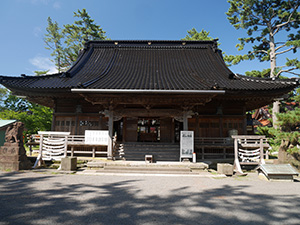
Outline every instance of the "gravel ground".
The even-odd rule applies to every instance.
[[[195,224],[300,224],[300,182],[272,182],[259,178],[257,174],[253,173],[245,177],[217,177],[205,172],[198,176],[171,175],[115,174],[103,174],[99,173],[89,174],[57,174],[55,170],[48,170],[43,172],[32,172],[34,171],[12,173],[6,172],[0,172],[0,224],[73,224],[117,224],[123,225],[128,224],[132,225],[139,224]]]

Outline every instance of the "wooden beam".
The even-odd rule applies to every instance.
[[[112,159],[113,155],[112,151],[113,149],[113,120],[114,122],[113,118],[113,114],[114,115],[112,107],[109,107],[108,114],[108,119],[109,117],[108,123],[109,135],[108,144],[107,151],[108,149],[107,157],[108,159]]]

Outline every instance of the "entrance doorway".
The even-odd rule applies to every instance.
[[[175,135],[175,142],[178,143],[180,142],[180,131],[184,130],[183,129],[183,122],[178,122],[180,121],[175,120],[175,129],[174,133],[175,131],[174,137]]]
[[[138,141],[141,142],[159,142],[160,140],[160,122],[159,118],[139,118],[138,121]]]

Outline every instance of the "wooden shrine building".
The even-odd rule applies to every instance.
[[[108,130],[111,138],[116,132],[119,143],[179,143],[179,130],[193,130],[196,138],[203,137],[228,138],[231,130],[235,130],[240,134],[247,134],[247,121],[246,112],[268,104],[297,87],[299,83],[297,79],[265,79],[253,78],[235,74],[226,66],[216,41],[117,41],[108,40],[104,41],[91,41],[86,44],[77,61],[67,72],[49,75],[12,77],[0,76],[0,83],[12,91],[14,95],[25,96],[29,100],[54,109],[52,130],[59,131],[69,131],[74,135],[84,134],[85,130]],[[108,146],[108,157],[112,156],[112,148]]]

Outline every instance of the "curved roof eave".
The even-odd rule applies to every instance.
[[[9,88],[25,90],[32,92],[37,92],[41,91],[45,92],[57,90],[61,91],[82,90],[99,90],[109,92],[112,90],[117,90],[117,92],[159,92],[171,92],[175,93],[184,92],[200,92],[213,90],[224,91],[266,91],[271,90],[275,91],[296,88],[299,84],[299,80],[295,79],[281,80],[277,80],[247,77],[235,74],[228,68],[223,60],[219,50],[217,48],[216,41],[167,41],[139,40],[135,41],[127,40],[105,40],[101,41],[91,41],[86,43],[85,47],[74,64],[67,72],[49,75],[35,76],[10,77],[0,76],[0,83]]]

